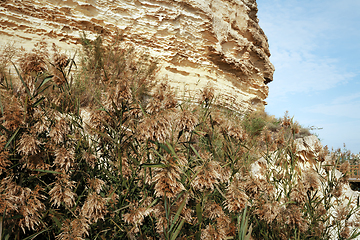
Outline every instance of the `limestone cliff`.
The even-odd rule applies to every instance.
[[[219,102],[233,109],[242,111],[262,107],[266,104],[265,100],[268,94],[268,88],[266,84],[272,80],[274,68],[269,59],[270,55],[266,36],[258,24],[257,11],[257,5],[255,0],[0,0],[0,44],[13,40],[17,46],[22,46],[26,49],[31,49],[34,43],[40,40],[54,42],[64,49],[72,49],[79,44],[79,35],[84,30],[90,37],[100,33],[106,36],[122,31],[126,41],[147,50],[159,60],[161,68],[158,72],[159,76],[166,77],[177,90],[179,96],[186,94],[193,96],[210,81],[214,88]]]

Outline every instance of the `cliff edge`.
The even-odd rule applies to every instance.
[[[265,100],[268,95],[268,82],[272,81],[274,68],[269,59],[270,54],[267,38],[258,23],[257,12],[257,5],[255,0],[30,0],[0,0],[0,43],[14,42],[15,46],[31,49],[36,42],[42,40],[55,43],[63,49],[73,50],[80,45],[80,34],[83,30],[88,36],[93,37],[99,34],[106,36],[122,33],[125,41],[147,51],[153,56],[158,59],[160,68],[158,76],[167,78],[170,83],[177,91],[178,96],[195,96],[209,81],[218,96],[217,102],[236,111],[253,110],[259,108],[263,108],[266,104]]]

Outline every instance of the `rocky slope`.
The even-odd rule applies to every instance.
[[[274,68],[268,59],[270,55],[266,36],[258,24],[256,0],[0,0],[0,40],[1,44],[14,40],[16,46],[22,46],[26,49],[31,49],[35,43],[41,40],[48,42],[54,42],[62,48],[74,51],[74,47],[79,46],[79,35],[83,30],[91,37],[101,34],[107,36],[123,32],[126,41],[146,50],[159,60],[161,68],[158,73],[159,77],[168,79],[172,86],[178,89],[178,97],[186,95],[195,96],[209,81],[218,95],[218,102],[223,104],[232,109],[242,111],[263,108],[268,94],[268,88],[266,84],[272,80]]]

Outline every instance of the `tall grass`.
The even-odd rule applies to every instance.
[[[342,190],[346,183],[346,175],[336,175],[335,169],[339,161],[336,157],[328,158],[325,150],[318,146],[312,157],[313,168],[301,168],[301,158],[295,141],[302,128],[286,115],[278,120],[260,112],[243,115],[226,111],[213,105],[214,93],[210,86],[201,91],[200,103],[195,105],[187,101],[178,101],[170,86],[165,81],[155,84],[156,63],[147,55],[127,46],[116,37],[106,46],[100,36],[92,41],[82,35],[83,51],[79,54],[80,64],[75,63],[76,55],[66,56],[54,45],[50,56],[46,43],[39,43],[31,53],[22,53],[17,63],[4,65],[1,74],[0,201],[0,239],[7,239],[244,239],[351,239],[357,235],[359,199],[342,202]],[[261,159],[257,163],[260,169],[257,175],[252,174],[255,161]]]

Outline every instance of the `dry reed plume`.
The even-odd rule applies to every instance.
[[[81,64],[75,64],[74,54],[69,57],[54,45],[49,52],[45,42],[38,43],[31,53],[20,52],[19,62],[11,66],[9,62],[16,51],[6,47],[1,54],[0,127],[0,239],[127,239],[250,239],[311,239],[351,239],[358,235],[359,204],[354,198],[343,204],[343,192],[346,187],[347,175],[336,175],[335,169],[339,163],[338,153],[331,156],[319,144],[313,154],[297,151],[296,139],[309,134],[287,115],[280,119],[275,119],[262,112],[242,113],[230,112],[213,104],[215,98],[213,88],[208,84],[199,95],[197,101],[178,100],[166,80],[155,85],[156,64],[147,54],[128,47],[117,37],[109,40],[112,44],[105,44],[100,36],[92,41],[82,35],[83,51],[79,54]],[[300,167],[308,158],[312,166],[306,170]],[[339,168],[344,174],[350,169],[347,162]],[[252,173],[254,166],[258,166],[257,176]],[[10,68],[13,74],[7,74]]]

